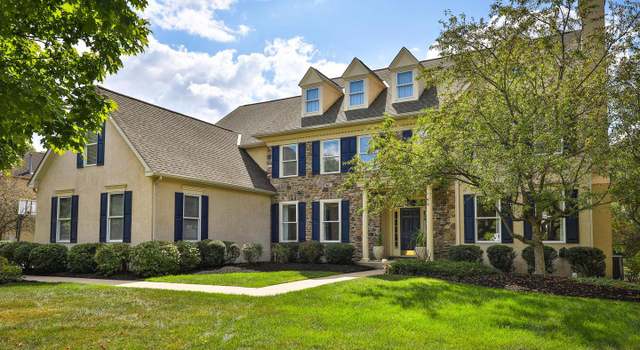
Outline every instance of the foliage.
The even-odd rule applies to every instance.
[[[192,271],[199,267],[201,263],[201,255],[197,245],[195,243],[186,241],[180,241],[176,243],[180,258],[180,270],[183,272]]]
[[[3,242],[3,243],[0,247],[0,256],[4,257],[11,262],[13,261],[13,257],[15,252],[15,249],[21,244],[18,242],[13,241],[11,242]]]
[[[174,274],[180,272],[180,254],[176,245],[170,242],[158,241],[149,241],[138,244],[131,249],[130,256],[130,268],[132,272],[139,276],[144,277],[156,276]]]
[[[577,280],[581,283],[590,285],[603,286],[618,288],[630,290],[640,290],[640,284],[615,279],[598,277],[578,277]]]
[[[325,248],[325,254],[327,262],[331,264],[353,264],[355,249],[353,245],[348,243],[334,243],[330,244],[327,244]]]
[[[100,95],[96,85],[103,81],[107,75],[116,73],[122,66],[122,57],[141,53],[147,43],[148,23],[137,14],[142,12],[148,3],[144,0],[123,0],[103,1],[89,0],[67,1],[60,0],[42,1],[3,0],[0,5],[0,113],[3,117],[0,127],[0,170],[5,170],[16,164],[20,158],[30,147],[33,133],[41,134],[46,147],[59,152],[70,149],[78,152],[84,147],[87,131],[97,131],[115,106]]]
[[[217,268],[223,266],[225,260],[226,246],[224,242],[219,240],[211,240],[207,239],[198,242],[197,245],[200,251],[201,255],[201,265],[206,268]]]
[[[553,264],[556,259],[557,259],[558,255],[555,249],[549,246],[544,246],[544,255],[545,273],[552,273],[554,269]],[[532,274],[535,270],[535,262],[534,249],[532,246],[528,246],[521,251],[522,258],[526,261],[528,268],[528,272]]]
[[[100,246],[97,250],[95,255],[96,267],[97,272],[103,275],[108,276],[126,272],[128,270],[128,266],[130,254],[130,246],[125,243],[108,243]]]
[[[624,263],[625,267],[625,278],[632,282],[640,282],[640,251],[636,255],[625,259]]]
[[[581,277],[604,277],[606,269],[606,265],[605,263],[606,257],[602,250],[592,247],[573,247],[569,248],[562,248],[559,252],[559,256],[568,260],[571,265],[573,271],[577,273]]]
[[[241,254],[241,249],[239,245],[231,241],[224,241],[225,247],[225,253],[224,264],[233,264]]]
[[[479,262],[439,260],[433,261],[408,260],[395,261],[391,263],[388,273],[398,275],[422,276],[443,277],[463,278],[481,275],[488,275],[497,274],[496,270]]]
[[[19,241],[21,237],[16,237],[17,231],[18,215],[19,199],[32,198],[34,194],[32,190],[26,186],[25,179],[21,179],[10,176],[3,176],[0,172],[0,239],[15,239]],[[33,231],[35,224],[34,216],[24,216],[20,226],[22,232],[27,231]],[[0,140],[0,153],[2,152],[2,140]],[[0,134],[2,134],[2,123],[0,123]],[[2,164],[2,157],[0,154],[0,165]],[[3,51],[0,47],[0,53]],[[0,91],[0,97],[3,93]],[[0,56],[0,61],[3,59]],[[0,76],[0,81],[3,79]]]
[[[8,259],[13,263],[21,267],[25,271],[31,271],[31,266],[30,255],[32,250],[41,244],[30,242],[15,242],[15,248],[13,251],[13,255],[12,259]]]
[[[384,237],[382,233],[379,233],[376,238],[375,245],[376,246],[384,246]]]
[[[458,245],[449,247],[448,254],[448,259],[452,261],[482,262],[483,250],[479,246],[473,245]]]
[[[288,263],[290,258],[291,250],[289,246],[287,244],[283,243],[279,243],[272,246],[272,258],[273,262],[278,263]]]
[[[19,281],[22,276],[22,270],[19,266],[10,264],[8,260],[4,257],[0,256],[0,284],[11,282]]]
[[[68,270],[75,273],[95,273],[97,265],[95,259],[96,252],[102,244],[100,243],[86,243],[84,244],[78,244],[71,247],[68,254]]]
[[[242,245],[242,255],[245,261],[250,264],[254,264],[259,261],[260,257],[262,256],[263,250],[262,245],[258,243],[247,243]]]
[[[511,273],[514,269],[514,261],[516,254],[511,246],[503,245],[493,245],[487,248],[487,256],[492,266],[501,271],[507,273]]]
[[[66,271],[68,250],[66,246],[59,244],[53,243],[51,244],[43,244],[36,247],[31,251],[29,258],[33,272],[41,274],[57,273]]]
[[[319,263],[321,258],[324,253],[324,245],[319,242],[315,241],[306,241],[299,244],[298,252],[299,254],[299,261],[303,263]]]
[[[423,230],[419,230],[417,231],[416,231],[414,239],[415,239],[415,245],[418,247],[425,247],[426,243],[426,236],[424,231]]]

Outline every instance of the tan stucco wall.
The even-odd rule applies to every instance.
[[[267,152],[269,151],[268,147],[264,146],[259,146],[261,147],[255,147],[246,149],[247,152],[258,165],[262,169],[267,172]]]
[[[145,176],[143,166],[119,134],[112,121],[106,122],[105,145],[105,159],[104,166],[92,166],[76,169],[76,155],[71,152],[67,152],[62,155],[50,154],[45,166],[41,169],[36,186],[37,191],[38,211],[36,222],[35,242],[44,243],[49,242],[50,232],[51,197],[59,195],[61,191],[79,196],[78,223],[78,243],[99,242],[100,194],[115,189],[111,186],[118,186],[132,192],[132,243],[137,243],[151,239],[151,212],[152,184],[151,179]]]
[[[156,184],[156,197],[155,230],[154,239],[174,241],[174,201],[176,192],[195,193],[209,196],[209,239],[216,239],[233,241],[240,244],[253,242],[260,243],[263,247],[263,253],[262,260],[270,260],[270,209],[271,197],[267,195],[220,188],[168,179],[160,179]]]

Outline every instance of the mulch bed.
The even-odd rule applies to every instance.
[[[570,278],[551,276],[539,276],[515,274],[499,274],[495,275],[485,275],[464,277],[459,279],[446,276],[432,276],[441,279],[456,282],[517,291],[527,291],[566,296],[594,298],[640,302],[640,290],[627,289],[610,286],[595,285],[581,282]]]
[[[345,265],[323,264],[290,263],[282,264],[265,262],[252,265],[246,264],[237,264],[224,266],[218,269],[202,271],[195,273],[206,274],[244,272],[264,272],[287,271],[326,271],[344,273],[359,272],[369,270],[372,268],[358,265]]]

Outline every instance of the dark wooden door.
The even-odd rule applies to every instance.
[[[415,237],[416,233],[420,228],[420,208],[400,208],[400,230],[401,250],[415,250]]]

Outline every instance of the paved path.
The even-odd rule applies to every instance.
[[[228,286],[174,283],[138,281],[131,281],[67,277],[45,276],[37,276],[27,275],[24,279],[28,281],[46,282],[53,283],[74,283],[102,285],[133,288],[158,289],[180,291],[188,291],[236,295],[261,296],[273,296],[339,282],[347,281],[363,277],[379,275],[383,274],[384,270],[370,270],[366,271],[343,274],[313,279],[302,280],[259,288],[255,288]]]

